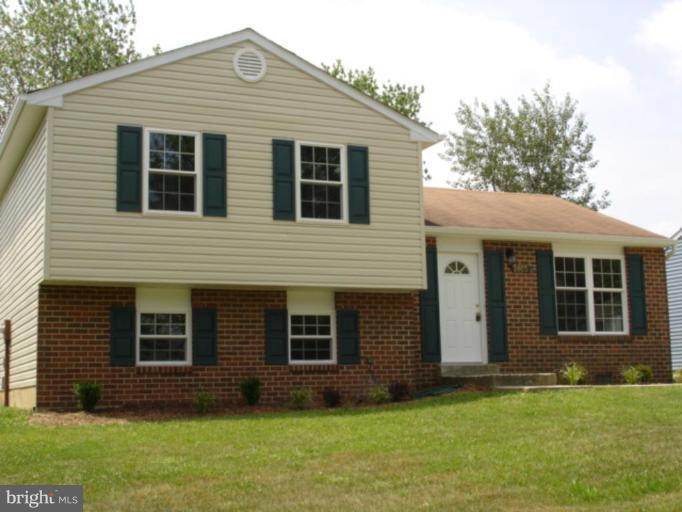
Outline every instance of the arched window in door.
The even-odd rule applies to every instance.
[[[463,262],[455,260],[448,264],[445,270],[445,274],[469,274],[469,269]]]

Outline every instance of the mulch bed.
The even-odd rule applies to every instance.
[[[288,405],[270,406],[249,406],[243,405],[218,408],[205,415],[198,414],[192,407],[184,406],[163,407],[159,406],[108,408],[98,408],[95,412],[71,411],[55,411],[41,410],[33,412],[28,421],[30,425],[47,426],[113,425],[140,422],[180,420],[203,417],[208,418],[242,415],[253,415],[293,411]],[[344,404],[343,408],[361,409],[389,407],[396,404],[389,403],[380,405],[367,402],[352,404]],[[468,385],[454,391],[454,393],[467,393],[484,391],[486,388]],[[323,408],[319,403],[310,409],[319,409]]]
[[[202,415],[187,407],[155,408],[120,408],[98,409],[94,412],[74,411],[36,411],[29,418],[30,425],[52,426],[105,425],[124,424],[135,422],[165,421],[203,417],[216,417],[234,415],[256,414],[271,412],[281,412],[289,409],[281,407],[274,407],[262,406],[248,407],[244,406],[217,410]]]

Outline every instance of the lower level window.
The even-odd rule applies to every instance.
[[[331,317],[328,315],[292,315],[290,323],[291,361],[327,361],[332,359]]]
[[[625,333],[627,329],[624,300],[625,290],[622,259],[617,258],[565,257],[555,257],[556,294],[559,331],[565,333]]]
[[[144,362],[184,362],[187,358],[187,343],[186,314],[159,313],[140,313],[140,342],[139,361]]]

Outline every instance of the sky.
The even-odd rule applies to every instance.
[[[670,237],[682,224],[682,169],[679,151],[682,147],[682,0],[548,0],[407,1],[249,0],[245,2],[192,0],[190,9],[186,0],[135,0],[138,22],[135,44],[144,55],[151,52],[152,45],[159,44],[164,51],[249,27],[316,65],[340,59],[351,68],[374,67],[379,79],[425,86],[420,117],[442,135],[458,129],[454,114],[460,101],[515,99],[550,82],[555,95],[569,93],[578,101],[596,141],[594,155],[600,164],[589,173],[599,192],[610,190],[612,205],[603,212]],[[447,162],[440,157],[444,147],[440,144],[426,150],[423,157],[433,177],[426,185],[446,187],[453,178]]]

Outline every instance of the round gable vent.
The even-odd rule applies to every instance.
[[[240,78],[246,81],[253,82],[261,80],[264,76],[266,72],[266,62],[265,58],[261,52],[253,48],[243,48],[236,52],[233,62],[235,71]]]

